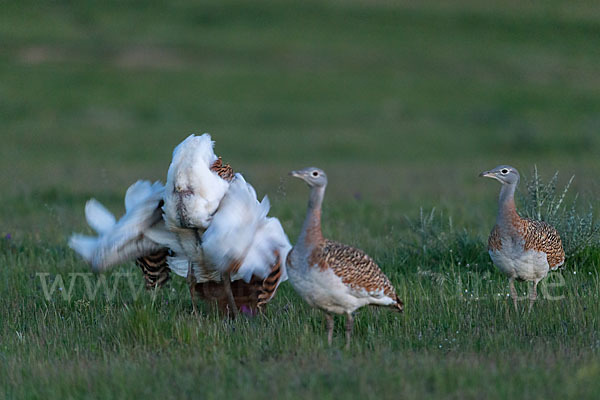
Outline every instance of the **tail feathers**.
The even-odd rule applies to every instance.
[[[400,298],[396,295],[396,301],[390,306],[396,311],[402,313],[404,308],[404,304]]]
[[[147,181],[139,181],[130,187],[126,196],[127,213],[117,222],[112,224],[111,215],[99,202],[92,200],[86,206],[86,216],[91,226],[98,231],[99,236],[95,238],[78,235],[73,235],[69,243],[72,248],[91,264],[94,270],[103,270],[113,265],[123,262],[133,260],[157,251],[165,247],[143,235],[151,227],[162,220],[162,212],[160,208],[163,192],[163,186],[159,183],[151,184]]]
[[[116,220],[114,215],[104,207],[101,203],[94,199],[90,199],[86,204],[85,209],[85,213],[86,219],[90,227],[91,227],[99,234],[103,234],[107,232],[115,226]]]

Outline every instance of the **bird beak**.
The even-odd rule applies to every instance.
[[[293,177],[302,178],[302,175],[300,171],[297,171],[296,170],[289,172],[289,174],[288,175]]]
[[[481,173],[480,172],[479,177],[482,177],[495,178],[495,174],[493,172],[489,171],[485,171]]]

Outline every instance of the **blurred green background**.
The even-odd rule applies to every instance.
[[[127,185],[140,178],[164,180],[173,147],[191,133],[212,132],[218,154],[249,178],[260,193],[306,196],[302,188],[285,180],[288,170],[309,165],[322,166],[330,175],[329,199],[336,202],[357,197],[391,206],[410,215],[422,205],[443,207],[474,222],[483,216],[492,218],[497,187],[476,178],[479,172],[507,162],[528,175],[535,163],[545,177],[560,169],[564,181],[574,173],[576,190],[595,197],[600,191],[597,175],[600,171],[600,4],[596,1],[420,1],[175,1],[163,2],[110,1],[98,2],[3,2],[0,17],[0,160],[2,199],[13,205],[26,197],[74,196],[81,203],[87,195],[121,198]],[[4,232],[24,230],[11,207],[4,207]]]

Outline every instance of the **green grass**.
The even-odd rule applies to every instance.
[[[596,243],[567,261],[565,270],[546,279],[532,314],[513,313],[507,300],[507,280],[490,264],[484,240],[494,221],[498,184],[476,178],[479,172],[507,162],[530,178],[534,163],[546,181],[559,169],[558,188],[575,176],[566,204],[579,192],[577,208],[583,216],[599,197],[600,94],[600,6],[595,1],[422,1],[251,1],[179,2],[3,2],[0,17],[0,222],[0,260],[0,398],[240,397],[273,398],[595,398],[600,390],[599,334],[600,256]],[[407,306],[404,315],[365,309],[358,314],[351,351],[343,351],[342,321],[337,320],[334,347],[326,347],[323,315],[305,305],[286,282],[264,316],[227,322],[204,306],[201,318],[193,318],[185,282],[175,278],[165,291],[137,294],[118,273],[131,273],[131,284],[141,284],[141,275],[133,265],[120,266],[106,276],[109,285],[118,280],[116,298],[88,297],[82,276],[74,282],[71,302],[64,300],[60,291],[45,299],[39,273],[51,280],[89,271],[65,244],[72,231],[84,231],[83,205],[93,196],[120,215],[125,189],[138,178],[164,180],[173,147],[190,133],[212,132],[218,154],[248,178],[260,195],[269,194],[273,210],[293,242],[299,231],[308,196],[305,186],[286,177],[288,171],[313,164],[326,169],[330,180],[323,213],[326,236],[366,249],[393,280]],[[434,220],[422,225],[419,210],[437,209]]]

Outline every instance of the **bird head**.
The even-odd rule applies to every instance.
[[[310,167],[300,170],[295,170],[290,172],[289,175],[297,178],[301,179],[307,183],[309,187],[323,187],[327,185],[327,177],[324,171],[318,168],[314,167]]]
[[[513,167],[506,165],[501,165],[489,171],[485,171],[479,174],[479,177],[485,177],[492,178],[497,180],[503,184],[509,185],[518,183],[520,178],[519,172]]]

